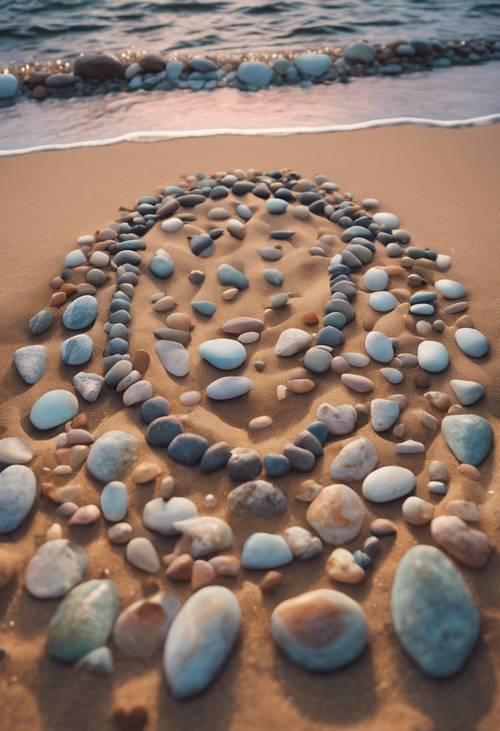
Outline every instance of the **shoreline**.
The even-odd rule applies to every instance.
[[[27,342],[26,323],[31,315],[46,304],[50,281],[79,236],[113,221],[119,206],[130,206],[140,197],[197,170],[290,167],[306,177],[322,171],[360,199],[376,195],[385,210],[396,211],[417,242],[453,256],[452,276],[464,282],[470,292],[470,314],[491,341],[492,351],[486,362],[470,365],[472,374],[487,386],[487,399],[478,406],[478,413],[487,414],[498,436],[500,355],[496,343],[500,320],[496,299],[497,227],[480,223],[490,220],[499,183],[500,157],[500,126],[484,125],[463,130],[407,126],[308,135],[191,137],[140,145],[133,143],[4,157],[0,190],[8,215],[3,225],[5,245],[0,252],[3,280],[0,304],[4,313],[0,374],[4,388],[5,434],[24,434],[19,424],[40,388],[22,389],[11,369],[11,351]],[[12,731],[113,729],[110,713],[117,704],[129,709],[139,699],[149,712],[148,730],[164,728],[165,720],[182,731],[202,723],[206,731],[243,731],[272,723],[278,731],[293,726],[298,731],[317,731],[355,726],[366,731],[381,731],[397,721],[402,731],[442,729],[493,731],[500,707],[494,684],[499,680],[497,591],[494,584],[499,558],[494,554],[485,570],[461,569],[480,606],[484,637],[460,675],[440,683],[424,677],[402,653],[390,628],[388,598],[395,567],[406,549],[416,541],[431,542],[425,527],[413,531],[400,520],[398,504],[390,514],[398,523],[398,537],[386,552],[369,582],[357,588],[336,587],[354,596],[365,608],[370,624],[371,648],[357,663],[334,674],[313,676],[293,666],[272,649],[269,634],[269,614],[276,602],[314,586],[329,586],[322,569],[305,563],[291,567],[281,588],[262,599],[252,580],[237,586],[244,613],[244,633],[226,671],[205,694],[186,703],[177,703],[168,696],[158,656],[145,665],[118,657],[112,683],[93,679],[48,660],[45,653],[46,625],[54,604],[35,602],[24,593],[21,578],[9,594],[2,620],[6,628],[7,678],[16,675],[16,681],[0,680],[5,722]],[[487,462],[482,485],[454,475],[454,496],[488,501],[488,509],[481,512],[481,525],[497,548],[500,542],[498,497],[487,494],[489,479],[494,486],[499,463],[498,448]],[[93,575],[109,564],[123,597],[137,596],[144,578],[124,569],[120,554],[102,560],[107,537],[95,530],[88,544]],[[38,510],[28,530],[5,546],[14,549],[24,563],[34,553],[35,537],[43,534],[53,517],[50,510]],[[179,470],[180,477],[196,497],[203,492],[201,481]],[[107,399],[98,419],[118,422],[122,418]],[[8,621],[21,619],[7,629]]]

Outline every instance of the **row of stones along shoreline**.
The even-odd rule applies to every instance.
[[[201,55],[146,53],[128,50],[116,55],[107,53],[81,55],[73,61],[60,59],[43,62],[4,65],[0,80],[0,100],[13,102],[19,97],[42,100],[48,97],[73,97],[124,91],[185,89],[195,91],[228,87],[248,91],[255,91],[272,86],[299,85],[306,88],[319,83],[347,82],[356,77],[381,75],[394,76],[460,65],[472,65],[500,59],[500,41],[495,39],[446,40],[428,40],[396,41],[386,45],[356,42],[345,48],[324,48],[318,51],[272,52],[241,55],[227,54],[213,54]]]

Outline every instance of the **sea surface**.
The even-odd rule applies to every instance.
[[[202,48],[206,51],[239,51],[345,45],[356,39],[365,38],[373,42],[385,42],[401,39],[427,38],[450,39],[479,36],[498,35],[500,26],[500,0],[328,0],[321,2],[312,0],[0,0],[0,63],[23,62],[56,57],[71,58],[83,51],[100,50],[121,50],[130,47],[152,51],[170,51]]]

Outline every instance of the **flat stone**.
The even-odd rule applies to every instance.
[[[241,614],[238,602],[233,593],[224,586],[204,587],[188,598],[175,618],[168,634],[164,654],[164,668],[170,690],[175,698],[183,698],[192,696],[204,690],[220,672],[231,651],[240,628]]]
[[[155,419],[150,423],[146,432],[146,442],[151,446],[168,446],[175,437],[183,432],[182,422],[176,416],[168,416]]]
[[[364,437],[357,437],[344,446],[332,463],[330,470],[330,476],[336,480],[348,482],[362,480],[376,467],[378,460],[378,455],[376,449],[370,440]]]
[[[39,381],[47,370],[47,357],[44,345],[29,345],[16,350],[13,355],[13,361],[17,371],[23,380],[30,385]]]
[[[343,373],[341,376],[341,380],[342,384],[351,390],[360,393],[366,393],[372,391],[374,388],[374,384],[372,380],[367,377],[358,374],[348,373]]]
[[[29,593],[40,599],[50,599],[63,596],[81,581],[87,570],[88,564],[86,553],[82,548],[66,539],[55,539],[42,544],[31,559],[27,567],[25,577],[25,586]]]
[[[237,368],[243,364],[247,357],[247,352],[244,346],[237,341],[226,338],[219,338],[202,342],[198,349],[198,353],[202,358],[215,367],[222,370],[231,370]]]
[[[338,669],[352,662],[362,653],[366,645],[368,636],[368,628],[364,613],[360,605],[345,594],[331,589],[319,589],[296,596],[277,605],[272,614],[271,622],[273,639],[291,661],[307,670],[324,672]]]
[[[116,430],[111,430],[98,437],[90,449],[87,461],[87,467],[91,475],[102,482],[106,483],[121,479],[129,469],[138,456],[139,444],[136,438],[127,432]]]
[[[372,428],[377,432],[382,432],[387,430],[393,426],[399,418],[400,410],[398,403],[389,399],[372,399],[370,406],[370,415]]]
[[[468,588],[460,574],[450,560],[439,550],[431,546],[420,545],[408,550],[401,561],[396,572],[391,595],[391,612],[394,629],[403,647],[408,654],[424,672],[433,677],[449,677],[459,671],[469,656],[478,638],[480,627],[480,617]]]
[[[335,545],[346,543],[358,535],[364,522],[365,510],[362,502],[356,493],[348,485],[336,484],[324,487],[318,495],[309,506],[306,515],[307,522],[320,536],[325,542]]]
[[[167,594],[159,592],[151,597],[134,602],[125,609],[119,616],[113,628],[113,640],[115,645],[126,655],[133,658],[144,659],[151,657],[157,653],[163,645],[170,627],[181,606],[176,598]]]
[[[98,301],[94,296],[88,295],[84,295],[79,297],[69,304],[63,313],[62,320],[65,327],[70,330],[81,330],[91,326],[96,320],[98,309]]]
[[[436,290],[447,299],[458,299],[465,296],[466,292],[465,287],[460,283],[454,280],[448,279],[439,279],[434,284]]]
[[[225,400],[237,398],[249,392],[253,387],[253,383],[251,379],[241,376],[226,376],[211,382],[206,389],[206,395],[213,400]]]
[[[43,394],[35,403],[30,412],[30,421],[37,429],[44,430],[51,429],[73,419],[78,412],[78,401],[74,394],[66,390],[60,389],[56,389]]]
[[[257,479],[244,483],[233,489],[229,492],[227,500],[229,510],[235,515],[261,517],[269,518],[284,513],[287,508],[287,500],[281,489],[269,482]]]
[[[106,644],[119,610],[119,599],[117,591],[113,582],[106,580],[91,580],[78,585],[68,593],[57,609],[49,623],[48,636],[48,652],[54,658],[68,662],[74,662],[93,650]]]
[[[449,355],[445,346],[441,343],[437,341],[424,341],[419,344],[417,352],[418,364],[423,370],[433,373],[438,373],[446,369],[449,364]]]
[[[195,504],[187,498],[181,497],[172,497],[167,502],[160,497],[149,501],[145,504],[142,517],[144,525],[151,530],[166,536],[176,535],[180,532],[174,527],[174,523],[198,516],[198,511]]]
[[[243,568],[260,570],[277,568],[290,563],[293,559],[293,554],[285,540],[282,536],[263,532],[257,532],[251,534],[244,542],[241,555],[241,564]]]
[[[392,311],[397,307],[398,301],[392,293],[388,291],[376,291],[371,294],[369,298],[369,304],[371,308],[377,312],[381,312],[383,313]]]
[[[73,366],[76,365],[82,365],[86,363],[91,359],[93,351],[93,342],[91,337],[85,334],[79,334],[65,340],[61,343],[60,352],[61,360],[67,365]]]
[[[34,315],[30,320],[28,326],[29,331],[33,335],[38,335],[42,334],[48,330],[51,325],[53,321],[53,315],[51,309],[45,308]]]
[[[487,458],[493,443],[493,433],[490,424],[481,416],[470,414],[458,414],[445,417],[441,423],[441,429],[447,444],[459,462],[478,466]]]
[[[489,350],[489,344],[487,339],[479,330],[472,328],[464,327],[456,330],[455,335],[456,342],[461,350],[467,355],[472,358],[480,358],[487,354]]]
[[[378,503],[385,503],[405,496],[415,488],[416,480],[414,473],[406,468],[398,466],[385,466],[379,468],[367,476],[364,481],[362,487],[362,494],[368,500]]]
[[[488,538],[482,531],[472,528],[462,519],[453,515],[440,515],[431,522],[431,535],[437,544],[456,559],[467,566],[475,568],[484,568],[492,551],[492,547]]]

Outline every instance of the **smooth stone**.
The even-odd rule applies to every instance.
[[[332,552],[327,561],[326,566],[326,571],[330,579],[338,582],[350,584],[356,584],[362,581],[365,576],[365,571],[362,565],[357,562],[355,554],[358,555],[364,553],[358,550],[353,554],[349,550],[342,548],[337,548]],[[369,557],[366,568],[370,564]]]
[[[250,332],[256,332],[260,333],[264,328],[264,322],[256,318],[240,316],[240,317],[231,318],[225,322],[222,328],[223,332],[228,334],[239,335]]]
[[[458,328],[455,333],[455,340],[461,350],[467,355],[472,358],[480,358],[487,354],[489,350],[489,344],[487,338],[475,328]]]
[[[359,415],[351,404],[340,404],[336,406],[327,403],[323,403],[319,407],[316,413],[316,418],[320,421],[324,422],[327,426],[329,433],[335,435],[344,435],[350,433],[354,429]]]
[[[164,593],[158,593],[148,598],[139,600],[134,602],[121,612],[113,628],[113,640],[115,645],[126,655],[133,658],[144,659],[151,657],[157,653],[163,645],[171,625],[181,606],[179,601],[174,597]]]
[[[454,280],[448,279],[441,279],[436,281],[435,281],[434,285],[436,290],[443,296],[447,299],[458,299],[466,295],[466,291],[464,286],[460,283]]]
[[[206,317],[211,317],[215,314],[216,308],[216,304],[210,301],[206,300],[200,300],[198,301],[192,301],[191,306],[193,310]]]
[[[218,338],[216,339],[204,341],[198,348],[198,353],[202,358],[215,367],[222,370],[230,370],[240,367],[245,361],[247,356],[247,352],[244,346],[237,341],[226,338]]]
[[[161,225],[162,230],[168,233],[175,233],[183,227],[184,223],[180,218],[174,217],[167,220],[164,220]]]
[[[323,53],[304,52],[293,60],[296,66],[302,75],[316,78],[324,75],[332,67],[332,57]]]
[[[209,473],[217,470],[223,467],[225,467],[231,455],[231,449],[227,442],[221,441],[210,446],[204,454],[200,463],[200,468],[202,472]]]
[[[174,522],[174,528],[183,535],[184,539],[189,539],[189,554],[197,559],[219,551],[223,551],[229,549],[233,543],[233,534],[231,529],[227,522],[215,516],[198,516]]]
[[[482,398],[485,392],[484,386],[479,383],[472,381],[457,379],[450,380],[450,385],[462,405],[468,406],[472,405]]]
[[[34,456],[31,448],[23,439],[16,437],[6,437],[0,440],[0,465],[26,464],[30,462]]]
[[[155,396],[145,401],[141,405],[141,420],[147,424],[149,424],[156,419],[165,416],[169,415],[169,403],[163,396]]]
[[[424,672],[434,677],[449,677],[459,671],[469,656],[478,638],[480,627],[480,617],[465,581],[452,563],[440,550],[430,546],[419,545],[409,549],[398,566],[391,592],[391,611],[394,630],[405,651]]]
[[[13,531],[23,522],[33,506],[36,494],[37,481],[34,472],[24,465],[12,464],[0,472],[0,534],[7,533]]]
[[[441,423],[441,430],[448,446],[459,462],[476,466],[480,465],[488,455],[493,443],[493,433],[490,424],[481,416],[470,414],[458,414],[445,417]]]
[[[218,280],[221,285],[235,287],[240,290],[248,289],[249,283],[248,277],[242,272],[233,266],[228,264],[222,264],[218,267],[217,274]]]
[[[399,405],[395,401],[388,399],[372,399],[370,406],[370,415],[372,428],[377,432],[382,432],[387,430],[393,426],[399,417],[400,411]]]
[[[294,444],[287,444],[283,449],[283,453],[287,458],[290,464],[291,469],[301,472],[309,472],[314,468],[316,461],[315,455],[307,449],[301,448]]]
[[[270,518],[284,513],[287,508],[287,500],[285,495],[281,489],[269,482],[259,479],[249,481],[238,486],[230,491],[227,498],[227,504],[230,512],[236,515]]]
[[[304,357],[304,367],[311,371],[311,372],[320,374],[327,372],[330,368],[332,359],[332,355],[328,351],[318,347],[313,347],[307,351]]]
[[[415,474],[408,469],[403,467],[393,465],[381,467],[376,470],[367,476],[364,481],[362,487],[362,494],[368,500],[378,503],[383,503],[398,499],[405,496],[415,488],[416,484]]]
[[[350,63],[364,63],[369,64],[373,62],[376,56],[375,48],[371,45],[365,42],[355,42],[347,47],[344,52],[344,59]]]
[[[28,384],[33,384],[39,381],[47,370],[47,357],[44,345],[31,345],[17,349],[13,355],[13,361],[17,371],[23,380]]]
[[[198,464],[201,460],[209,445],[206,439],[199,435],[187,433],[182,433],[174,437],[175,438],[169,444],[167,452],[168,456],[174,461],[180,464],[187,465],[191,465]]]
[[[72,382],[79,395],[88,403],[95,403],[100,395],[104,383],[104,379],[101,375],[93,373],[81,371],[73,377]]]
[[[288,207],[287,201],[279,198],[271,198],[266,201],[266,207],[267,213],[275,215],[279,215],[285,213]]]
[[[162,279],[167,279],[173,274],[174,268],[174,263],[170,254],[163,249],[158,249],[151,260],[149,267],[153,275]]]
[[[341,380],[342,384],[353,391],[360,393],[366,393],[372,391],[374,387],[373,381],[367,377],[356,374],[348,373],[343,373],[341,376]]]
[[[32,317],[29,322],[28,327],[29,330],[32,335],[38,335],[42,334],[48,330],[51,325],[53,321],[53,315],[50,309],[46,308],[41,310]]]
[[[243,568],[259,570],[277,568],[290,563],[293,559],[293,554],[291,550],[283,537],[278,535],[262,532],[257,532],[251,534],[244,542],[241,554],[241,564]]]
[[[418,364],[422,369],[432,373],[438,373],[446,369],[449,363],[449,355],[447,349],[442,343],[435,341],[424,341],[419,344],[417,352]]]
[[[87,570],[88,564],[87,557],[84,549],[66,539],[55,539],[42,544],[31,559],[27,567],[25,577],[25,586],[29,593],[40,599],[50,599],[63,596],[81,581]]]
[[[133,534],[133,530],[132,526],[128,523],[124,522],[120,522],[113,525],[109,528],[108,532],[108,536],[111,543],[118,545],[124,544],[128,543],[131,539]]]
[[[364,437],[357,437],[344,446],[332,463],[330,470],[330,476],[335,479],[348,482],[362,480],[376,467],[378,460],[378,455],[376,449],[370,440]]]
[[[410,496],[402,503],[402,514],[405,521],[412,525],[418,526],[428,524],[432,519],[434,515],[435,509],[433,504],[417,496]]]
[[[305,560],[310,559],[322,552],[323,546],[321,539],[316,536],[313,536],[311,532],[300,526],[293,526],[286,529],[284,533],[284,537],[293,554],[294,558],[301,560]]]
[[[389,367],[385,367],[380,369],[381,374],[385,377],[388,382],[394,385],[401,383],[404,379],[404,375],[398,369]]]
[[[146,442],[152,446],[168,446],[173,439],[183,431],[183,427],[181,422],[176,416],[167,416],[155,419],[150,423],[146,432]]]
[[[84,252],[80,249],[74,249],[68,253],[65,258],[65,263],[66,267],[73,268],[85,264],[87,260]]]
[[[241,613],[237,599],[231,591],[221,586],[202,588],[187,599],[171,625],[165,646],[164,657],[164,668],[170,690],[174,698],[183,698],[192,696],[204,690],[220,672],[231,651],[240,628]]]
[[[475,568],[483,568],[486,564],[491,553],[492,547],[487,537],[482,531],[472,528],[462,519],[453,515],[440,515],[431,522],[431,535],[438,545],[460,562],[467,566]]]
[[[142,516],[144,525],[151,530],[161,534],[169,536],[178,534],[178,530],[173,526],[177,522],[198,516],[198,511],[195,504],[189,499],[182,497],[173,497],[166,501],[161,498],[156,498],[146,503],[144,507]]]
[[[282,476],[290,470],[290,462],[286,456],[279,454],[267,453],[263,459],[263,466],[267,476],[273,478]]]
[[[0,100],[7,100],[14,99],[18,92],[19,84],[17,78],[13,74],[7,73],[2,73],[0,76]]]
[[[50,621],[48,632],[48,651],[51,656],[62,661],[73,662],[105,644],[110,634],[119,610],[119,598],[114,583],[108,580],[91,580],[78,585],[70,591],[59,606]]]
[[[73,366],[76,365],[82,365],[88,362],[92,356],[93,348],[93,342],[90,336],[83,334],[79,334],[65,340],[61,343],[60,352],[61,360],[67,365]]]
[[[126,559],[135,567],[146,573],[156,573],[160,568],[160,561],[156,551],[151,541],[144,537],[132,538],[127,544],[126,551]]]
[[[369,304],[372,309],[378,312],[388,312],[393,310],[398,306],[398,301],[390,291],[378,291],[372,293],[369,298]]]
[[[44,430],[51,429],[73,419],[78,412],[79,405],[76,396],[72,393],[66,390],[60,389],[57,389],[44,393],[35,403],[30,412],[30,421],[37,429]]]
[[[227,467],[228,473],[231,479],[237,482],[247,482],[257,477],[260,473],[262,469],[262,461],[259,454],[255,450],[248,448],[236,448],[232,450],[227,463]]]
[[[394,356],[394,352],[391,340],[383,333],[378,331],[373,330],[368,333],[365,339],[365,348],[370,357],[378,362],[385,363],[391,362]]]
[[[311,346],[312,344],[312,336],[305,331],[297,328],[290,328],[283,331],[280,335],[275,347],[275,354],[282,357],[289,357]]]
[[[185,377],[190,371],[190,358],[188,350],[180,343],[173,341],[166,341],[162,340],[155,343],[155,350],[161,363],[167,372],[175,377]]]
[[[218,379],[210,383],[206,389],[206,395],[213,400],[225,400],[237,398],[248,393],[253,387],[253,383],[251,379],[241,376],[226,376]]]
[[[316,589],[286,600],[276,606],[271,617],[273,639],[291,661],[307,670],[325,672],[338,669],[354,661],[363,651],[366,645],[368,636],[368,627],[364,613],[360,605],[346,594],[330,589]]]
[[[83,656],[76,664],[75,669],[79,670],[83,669],[96,675],[105,676],[111,675],[113,670],[113,660],[111,652],[108,647],[99,647]]]
[[[340,545],[348,542],[357,536],[361,530],[364,521],[365,511],[363,504],[358,495],[349,486],[342,484],[335,484],[324,487],[309,506],[306,515],[307,522],[327,544]]]
[[[378,212],[373,215],[373,220],[374,222],[392,230],[400,227],[400,222],[397,216],[391,213],[385,212]]]
[[[112,481],[105,485],[100,497],[100,501],[101,509],[105,518],[109,521],[116,522],[123,520],[127,512],[128,504],[128,494],[127,489],[124,483],[117,481]]]
[[[244,61],[238,66],[237,73],[239,80],[246,84],[259,88],[267,87],[273,76],[273,70],[265,63],[258,61]]]
[[[376,292],[385,290],[389,282],[389,276],[385,270],[376,267],[372,267],[365,272],[363,279],[363,284],[366,290],[370,292]]]
[[[92,325],[97,317],[98,307],[98,301],[94,296],[88,295],[84,295],[71,302],[63,313],[62,320],[65,327],[70,330],[81,330]]]
[[[137,457],[139,449],[138,440],[131,434],[118,430],[111,430],[98,437],[90,449],[87,461],[87,467],[91,475],[100,481],[106,483],[121,479],[131,466]]]
[[[269,268],[264,270],[264,277],[266,281],[274,286],[278,286],[278,287],[282,285],[284,280],[284,276],[282,272],[273,268]]]

